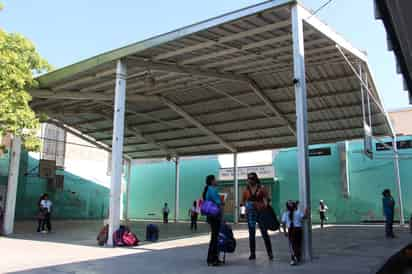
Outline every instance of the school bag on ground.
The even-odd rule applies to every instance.
[[[105,225],[100,231],[97,237],[97,242],[99,246],[102,246],[106,244],[108,239],[108,232],[109,226],[107,225]]]
[[[126,232],[130,231],[129,230],[126,226],[120,225],[119,229],[118,229],[114,232],[113,233],[113,246],[125,246],[124,242],[123,241],[123,236]]]
[[[219,233],[218,238],[218,248],[219,252],[223,253],[223,263],[227,262],[226,261],[226,253],[232,253],[235,251],[236,247],[236,241],[234,237],[233,232],[231,227],[225,223],[222,223]]]
[[[148,224],[146,228],[146,240],[149,241],[154,242],[158,241],[159,235],[159,231],[158,226],[157,226],[153,224]]]
[[[280,223],[275,212],[271,206],[268,206],[263,209],[264,210],[259,211],[258,221],[267,229],[272,231],[276,231],[280,229]]]
[[[125,231],[122,237],[122,241],[125,247],[126,246],[137,246],[139,242],[139,241],[137,237],[134,233],[130,231]]]

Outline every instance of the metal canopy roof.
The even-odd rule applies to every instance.
[[[295,100],[294,96],[291,16],[290,7],[296,1],[286,0],[277,0],[256,5],[93,57],[39,77],[40,89],[32,91],[33,99],[31,106],[37,111],[42,112],[110,147],[112,141],[113,107],[116,61],[121,58],[127,62],[127,107],[126,111],[124,153],[132,158],[153,158],[174,155],[184,156],[260,150],[295,146]],[[356,49],[304,9],[304,26],[305,54],[308,101],[308,120],[309,140],[311,144],[332,142],[364,137],[359,80],[338,49],[337,44],[356,68],[361,64],[366,72],[373,100],[371,105],[374,135],[392,135],[390,123],[381,106],[381,101],[369,70],[365,54]]]

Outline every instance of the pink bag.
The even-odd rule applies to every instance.
[[[137,246],[139,241],[136,235],[133,233],[129,231],[128,231],[124,233],[122,237],[122,242],[123,242],[125,246]]]

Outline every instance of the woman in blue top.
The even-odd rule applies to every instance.
[[[221,223],[221,215],[217,216],[207,216],[207,221],[211,228],[211,236],[208,253],[207,262],[208,266],[217,266],[221,264],[218,257],[218,239],[219,231]],[[203,201],[213,201],[216,205],[221,206],[221,200],[216,187],[217,186],[217,182],[214,175],[208,175],[206,178],[206,185],[203,192]]]

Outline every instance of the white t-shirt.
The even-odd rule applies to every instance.
[[[323,208],[323,210],[321,206],[319,206],[319,211],[322,212],[326,213],[326,212],[328,209],[327,205],[325,204]]]
[[[294,227],[302,227],[302,222],[304,217],[304,213],[299,210],[295,210],[293,216],[293,223]],[[284,212],[282,216],[282,222],[283,224],[284,222],[289,229],[291,225],[291,221],[289,217],[289,211],[285,212]]]
[[[242,215],[246,215],[246,207],[245,206],[241,206],[240,209],[240,214]]]
[[[42,208],[46,208],[49,213],[51,212],[52,204],[53,203],[49,200],[41,200],[40,204]]]

